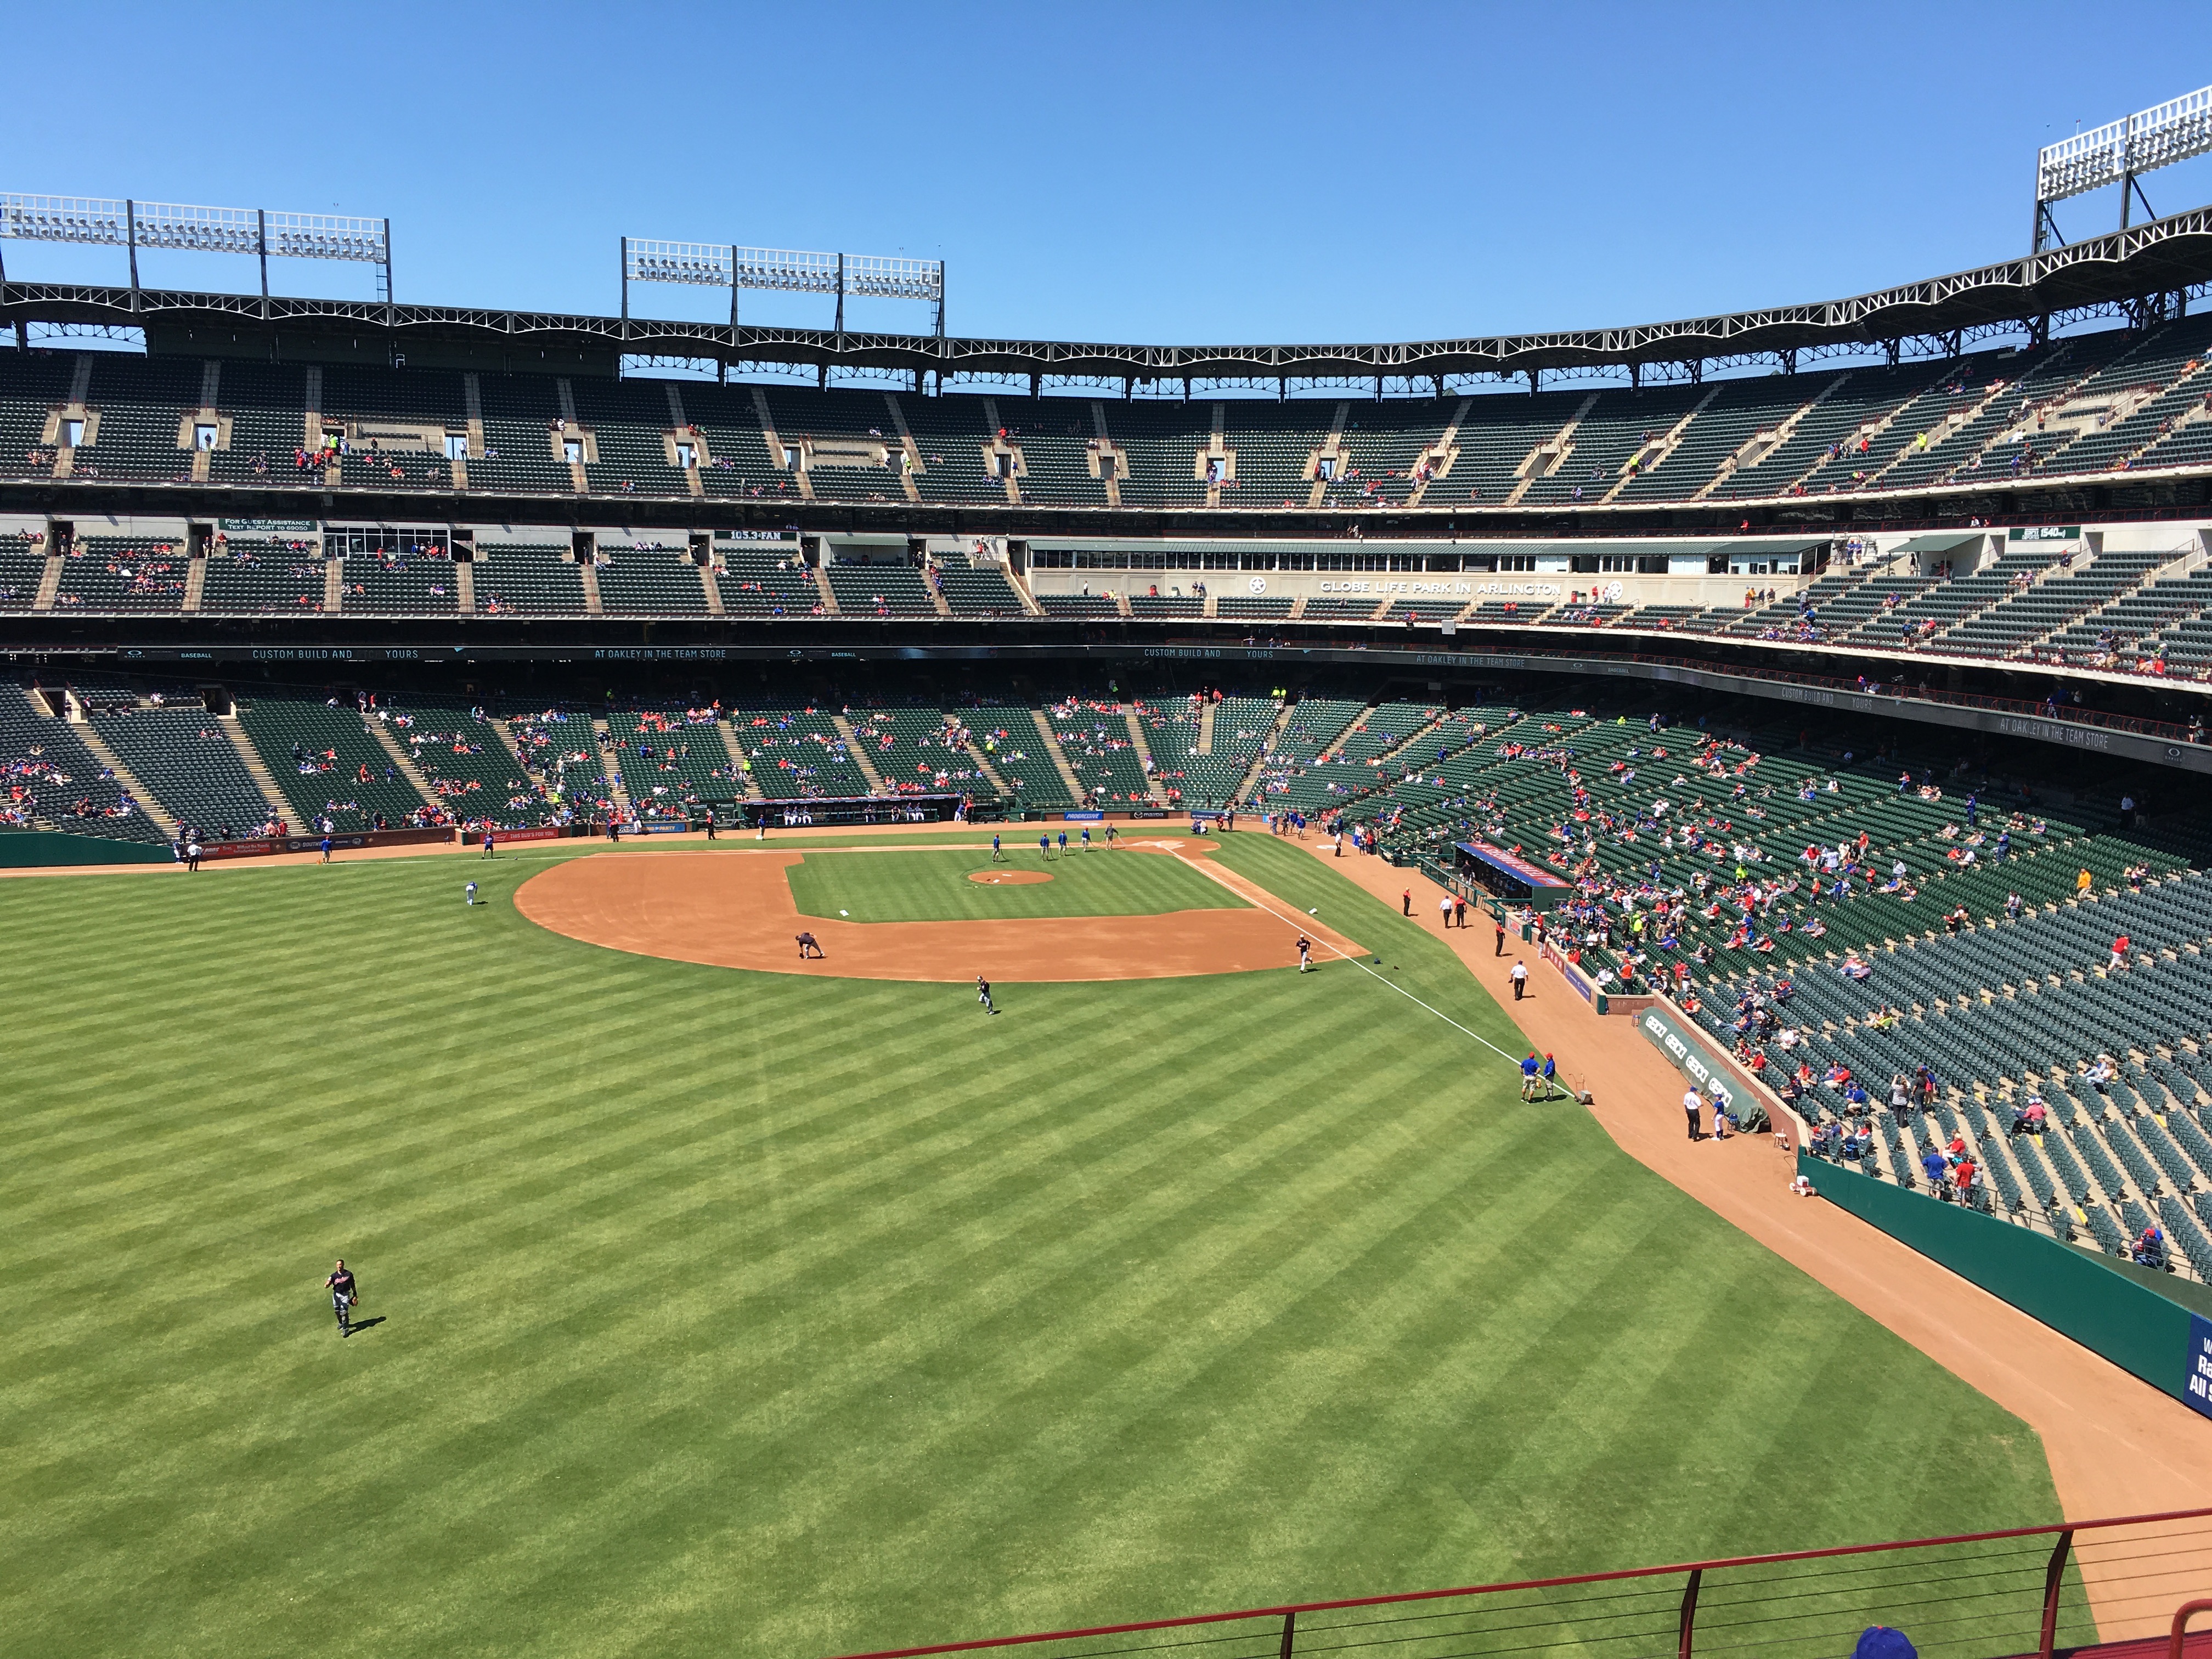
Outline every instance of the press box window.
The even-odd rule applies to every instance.
[[[674,446],[678,466],[687,471],[693,467],[696,462],[696,447],[690,443],[678,442]]]
[[[86,422],[80,419],[70,419],[64,422],[62,427],[63,442],[65,447],[74,448],[81,444],[83,437]]]
[[[563,450],[566,460],[573,464],[582,464],[585,459],[584,446],[580,440],[568,439],[563,441]]]
[[[197,449],[203,451],[214,451],[217,447],[220,428],[216,423],[197,423],[194,428],[194,443]]]
[[[1323,456],[1318,460],[1316,471],[1318,478],[1324,482],[1334,482],[1337,476],[1337,461],[1335,457]]]
[[[444,441],[444,453],[449,460],[468,459],[468,440],[465,433],[447,433]]]

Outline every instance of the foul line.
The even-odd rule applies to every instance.
[[[1378,982],[1398,993],[1425,1011],[1504,1058],[1517,1070],[1522,1062],[1516,1057],[1425,1002],[1400,985],[1375,972],[1367,963],[1322,941],[1323,945],[1341,960],[1360,969]],[[1177,860],[1200,872],[1261,909],[1305,933],[1303,924],[1253,897],[1202,860],[1185,858],[1178,852]],[[1251,883],[1255,891],[1266,892]]]

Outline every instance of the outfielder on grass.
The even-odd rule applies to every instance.
[[[325,1279],[325,1288],[331,1292],[337,1322],[342,1339],[350,1335],[350,1311],[357,1303],[359,1292],[356,1278],[342,1259],[338,1259],[331,1273]]]

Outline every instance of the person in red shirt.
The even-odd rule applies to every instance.
[[[2122,935],[2116,939],[2112,945],[2108,971],[2124,967],[2131,943],[2129,936]]]
[[[1976,1173],[1976,1168],[1971,1158],[1961,1158],[1953,1172],[1959,1201],[1963,1205],[1970,1202],[1970,1194]]]

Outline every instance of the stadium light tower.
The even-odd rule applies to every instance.
[[[2138,182],[2142,173],[2212,152],[2212,87],[2208,87],[2039,149],[2032,253],[2040,253],[2048,240],[2063,243],[2048,209],[2055,203],[2117,183],[2122,187],[2119,229],[2128,229],[2133,202],[2141,200],[2149,218],[2157,218]]]
[[[125,247],[129,253],[131,311],[139,311],[138,250],[143,247],[258,256],[263,317],[268,317],[270,257],[289,257],[369,263],[380,268],[389,325],[392,300],[390,220],[136,201],[0,193],[0,240],[39,240]]]
[[[943,261],[621,238],[622,319],[626,339],[629,316],[629,287],[633,281],[728,288],[732,290],[730,324],[732,344],[736,343],[739,290],[750,289],[834,295],[836,300],[836,331],[842,339],[846,296],[915,300],[933,305],[935,337],[945,336],[945,268]]]

